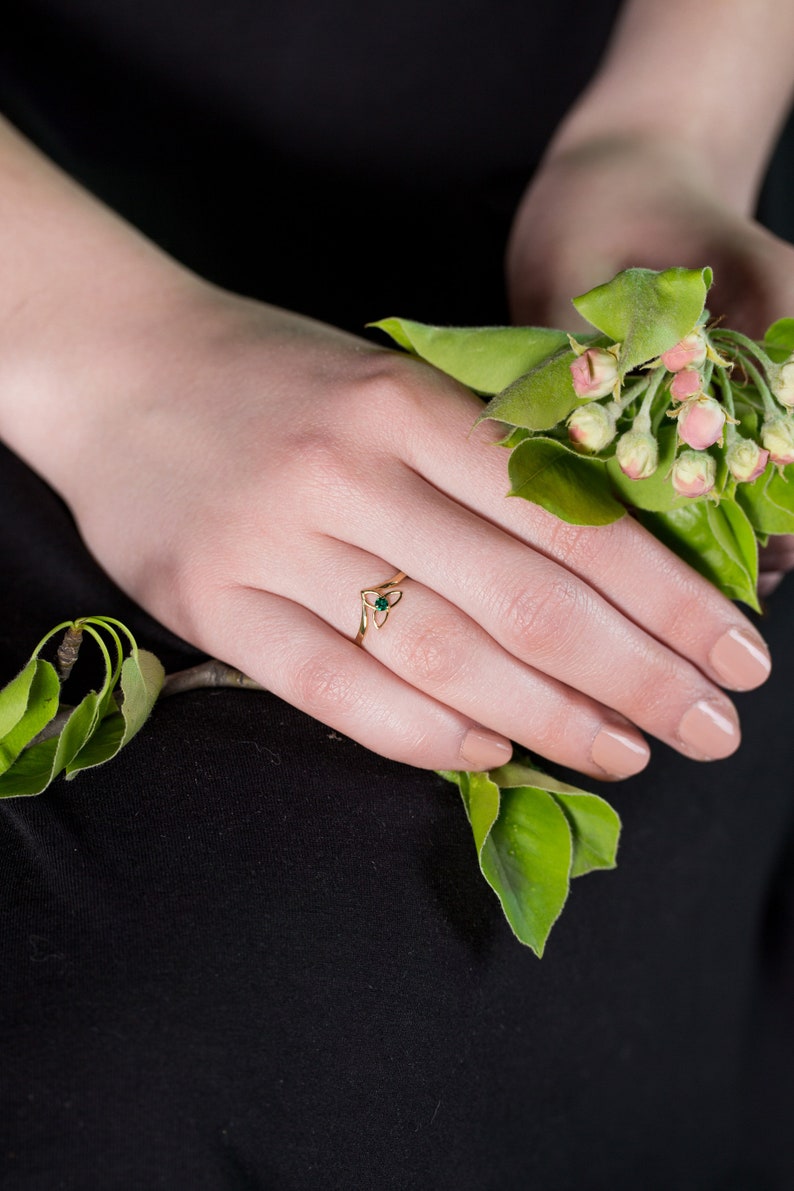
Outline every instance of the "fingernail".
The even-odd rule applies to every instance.
[[[767,648],[761,638],[742,629],[732,628],[719,638],[709,654],[712,665],[724,684],[734,689],[741,690],[751,689],[761,684],[769,675],[771,668],[771,661]]]
[[[681,719],[678,729],[679,740],[686,748],[690,756],[702,760],[714,760],[727,756],[733,752],[737,746],[740,738],[739,724],[736,716],[702,699],[690,707]]]
[[[619,778],[628,777],[637,773],[645,767],[650,755],[650,750],[646,742],[612,725],[602,727],[594,739],[591,749],[591,760],[609,776]]]
[[[483,770],[497,767],[508,762],[512,755],[512,746],[503,738],[484,729],[478,728],[472,728],[467,733],[463,741],[460,752],[460,757],[465,767],[474,770]]]

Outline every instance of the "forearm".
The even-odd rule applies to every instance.
[[[678,152],[688,150],[711,175],[713,182],[738,210],[750,211],[770,154],[791,101],[794,84],[794,6],[771,0],[627,0],[600,69],[560,128],[551,151],[567,152],[593,141],[640,136],[670,142]]]
[[[92,404],[107,400],[131,366],[136,340],[142,353],[148,337],[171,308],[173,295],[188,276],[179,266],[50,163],[4,121],[0,119],[0,249],[3,283],[0,293],[0,437],[58,487],[62,487],[61,460],[64,468],[71,465],[82,420],[95,414]]]

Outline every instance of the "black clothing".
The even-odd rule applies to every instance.
[[[648,773],[604,790],[625,820],[619,870],[578,881],[542,962],[515,942],[479,872],[458,793],[435,775],[383,760],[267,694],[207,690],[168,700],[118,759],[36,798],[0,802],[0,1186],[11,1191],[359,1191],[634,1191],[783,1191],[794,1185],[794,946],[791,747],[787,692],[794,678],[792,581],[773,597],[765,629],[776,667],[764,690],[738,699],[746,742],[732,760],[700,767],[657,744]],[[615,5],[407,4],[393,11],[366,6],[113,0],[11,0],[13,19],[0,43],[2,102],[24,132],[188,264],[225,285],[353,328],[390,312],[445,322],[502,322],[501,252],[513,205],[554,126],[595,65]],[[98,612],[121,617],[172,671],[198,656],[130,603],[90,560],[62,503],[21,462],[4,450],[0,455],[0,681],[13,676],[43,632],[67,616]]]

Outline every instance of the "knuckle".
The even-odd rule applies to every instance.
[[[458,616],[440,614],[432,623],[426,622],[413,631],[402,635],[396,646],[397,656],[395,660],[403,670],[411,675],[412,680],[423,686],[442,688],[455,683],[465,675],[472,653],[472,644],[469,633],[465,632]]]
[[[541,583],[509,592],[504,601],[501,612],[507,635],[519,654],[529,653],[534,658],[557,654],[562,651],[587,614],[587,598],[581,584],[572,576],[560,571],[545,578]]]
[[[577,569],[582,570],[587,568],[595,561],[602,563],[609,561],[612,534],[605,534],[606,527],[578,526],[551,516],[548,531],[548,548],[552,556],[566,563],[575,562]]]
[[[681,700],[684,681],[680,668],[672,657],[667,658],[656,655],[648,658],[646,665],[634,663],[628,668],[616,668],[619,692],[613,702],[633,721],[641,726],[666,723],[673,717],[673,711]]]
[[[300,664],[291,675],[289,700],[318,719],[323,720],[353,713],[360,705],[361,695],[352,675],[341,670],[335,655],[317,652]]]
[[[425,364],[402,355],[387,353],[358,383],[357,398],[367,419],[394,448],[398,449],[406,437],[417,425],[426,427],[428,414],[428,389],[437,384],[436,373]]]
[[[704,642],[710,640],[712,635],[708,630],[712,625],[717,631],[721,631],[722,617],[716,618],[715,611],[705,602],[701,591],[687,589],[680,584],[674,598],[669,598],[664,607],[657,636],[672,648],[696,658],[704,653]]]

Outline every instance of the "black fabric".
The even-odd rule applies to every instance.
[[[629,1191],[783,1191],[794,1185],[794,985],[790,696],[794,584],[772,597],[765,627],[776,665],[769,685],[739,701],[746,742],[730,762],[698,767],[658,745],[648,773],[606,791],[625,820],[619,870],[578,881],[542,962],[516,944],[477,871],[471,835],[455,790],[434,775],[382,760],[266,694],[202,691],[162,703],[142,734],[111,764],[35,798],[0,803],[0,1184],[11,1191],[250,1191],[453,1191]],[[511,203],[550,131],[594,63],[611,13],[590,5],[403,6],[399,14],[362,5],[266,6],[251,3],[191,4],[43,0],[15,5],[0,52],[8,112],[50,152],[187,262],[227,285],[349,325],[395,311],[445,321],[497,321],[503,306],[500,256]],[[174,670],[197,657],[119,593],[84,551],[67,510],[14,456],[0,452],[0,676],[12,676],[43,632],[65,617],[98,611],[120,617]]]
[[[358,0],[304,3],[200,0],[188,4],[142,0],[6,0],[4,37],[0,38],[0,106],[58,161],[180,259],[229,288],[359,330],[367,321],[394,313],[443,322],[503,322],[507,317],[502,284],[502,249],[515,204],[555,125],[591,73],[604,46],[617,0],[534,4],[521,0],[468,0],[458,5],[410,0],[394,8]]]
[[[0,803],[0,936],[3,948],[0,1104],[2,1186],[17,1191],[105,1189],[397,1189],[649,1188],[712,1191],[790,1187],[792,1170],[792,885],[782,876],[792,817],[790,725],[792,585],[773,600],[765,627],[778,665],[766,691],[740,699],[746,742],[731,762],[699,767],[658,746],[649,773],[608,791],[625,822],[619,869],[578,882],[542,962],[515,943],[476,867],[471,835],[455,790],[434,775],[387,762],[265,694],[201,691],[162,703],[142,734],[114,762],[36,798]],[[0,540],[4,565],[0,627],[0,673],[11,676],[41,633],[68,614],[97,609],[123,617],[172,670],[196,657],[122,597],[84,553],[65,508],[13,456],[0,461]]]

